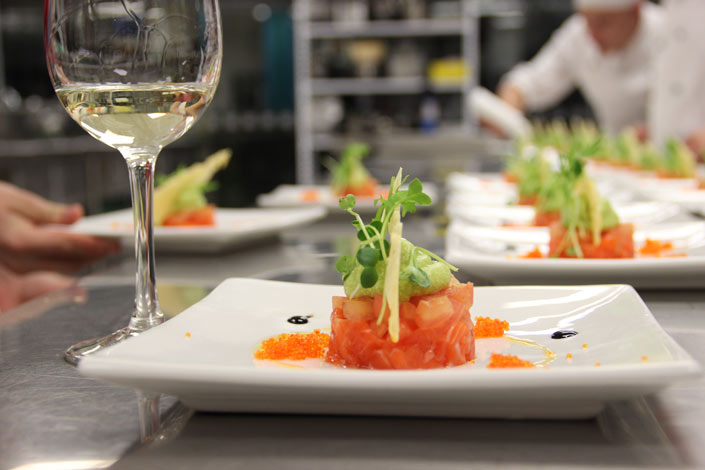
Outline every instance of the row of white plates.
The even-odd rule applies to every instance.
[[[446,212],[450,220],[446,238],[446,257],[468,273],[493,282],[521,284],[568,283],[625,283],[648,288],[690,287],[696,288],[705,286],[705,222],[696,219],[688,213],[700,208],[705,215],[705,205],[698,204],[697,197],[705,201],[705,191],[697,189],[692,181],[668,180],[642,174],[630,174],[626,171],[609,171],[599,168],[593,171],[601,193],[611,200],[621,220],[635,225],[635,246],[637,250],[649,239],[673,243],[672,254],[686,256],[638,257],[631,259],[594,260],[576,259],[524,259],[523,255],[537,248],[546,256],[549,237],[548,228],[531,226],[535,212],[532,207],[512,204],[517,198],[516,185],[507,182],[498,174],[453,174],[448,178]]]
[[[611,185],[625,188],[635,196],[647,200],[652,200],[677,204],[684,210],[705,216],[705,188],[699,185],[698,179],[690,178],[662,178],[649,171],[638,171],[626,168],[618,168],[597,164],[589,164],[588,169],[595,179],[606,182]],[[705,166],[700,165],[697,170],[700,181],[705,182]]]

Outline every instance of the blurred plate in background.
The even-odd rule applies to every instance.
[[[488,206],[476,204],[463,204],[462,197],[450,196],[448,201],[446,212],[452,218],[457,218],[471,224],[486,225],[532,225],[535,215],[535,209],[531,206]],[[651,224],[664,221],[678,214],[680,210],[678,205],[661,202],[630,202],[614,203],[613,206],[622,223],[645,224]]]
[[[646,238],[673,243],[673,253],[687,256],[667,257],[640,257],[629,259],[556,259],[552,258],[526,259],[520,257],[538,247],[545,256],[548,251],[549,233],[546,227],[523,227],[517,228],[475,226],[454,220],[449,227],[446,236],[446,257],[448,261],[470,274],[498,283],[525,284],[529,282],[539,284],[622,283],[630,284],[636,287],[661,288],[705,288],[705,222],[689,222],[654,225],[636,230],[634,235],[635,251],[645,242]]]
[[[307,208],[271,209],[242,209],[216,208],[216,226],[155,227],[154,233],[155,245],[161,251],[204,253],[217,252],[251,242],[269,236],[274,236],[289,228],[311,223],[324,217],[328,211],[322,207],[311,207]],[[133,243],[133,218],[132,211],[128,209],[83,218],[67,229],[75,232],[110,238],[120,239],[129,244]]]
[[[262,207],[279,207],[322,206],[340,211],[339,206],[339,196],[333,194],[329,185],[280,185],[271,192],[257,197],[257,204]],[[375,211],[374,202],[379,196],[356,196],[356,211],[368,213]],[[419,210],[433,206],[438,198],[438,190],[434,183],[423,182],[423,191],[429,195],[434,202],[429,206],[418,206]],[[388,184],[379,186],[380,193],[386,197],[389,189]]]

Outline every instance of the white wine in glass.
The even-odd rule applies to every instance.
[[[153,231],[153,172],[157,157],[163,147],[181,137],[200,117],[212,100],[220,75],[222,55],[222,40],[218,0],[45,0],[45,45],[48,68],[57,95],[70,116],[93,137],[121,152],[128,165],[134,215],[136,259],[137,263],[135,307],[127,327],[102,338],[85,341],[69,348],[65,354],[66,361],[76,364],[84,356],[141,332],[164,321],[156,295]]]

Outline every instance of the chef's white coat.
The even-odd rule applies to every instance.
[[[669,136],[685,140],[696,131],[705,127],[705,0],[670,0],[664,3],[665,22],[664,37],[658,48],[658,52],[654,64],[653,89],[649,104],[649,128],[653,141],[661,146]]]
[[[504,78],[503,82],[516,86],[521,90],[527,111],[539,111],[558,104],[575,88],[579,88],[592,108],[599,124],[605,131],[615,134],[630,125],[647,122],[647,107],[651,67],[663,29],[663,13],[661,8],[652,4],[644,3],[638,28],[633,38],[623,50],[603,54],[590,35],[585,18],[578,13],[574,14],[559,28],[531,61],[517,65]]]

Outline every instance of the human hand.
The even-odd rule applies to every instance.
[[[84,266],[105,256],[119,251],[120,247],[117,242],[84,235],[51,230],[41,226],[49,224],[72,224],[83,216],[83,211],[80,205],[67,206],[48,201],[34,194],[0,181],[0,263],[16,273],[25,273],[37,271],[75,272]]]
[[[22,275],[14,273],[0,265],[0,313],[13,308],[37,297],[45,295],[58,290],[62,290],[70,287],[75,284],[75,280],[60,274],[49,272],[36,272]]]
[[[491,132],[495,136],[504,139],[509,138],[506,134],[502,129],[502,128],[484,119],[479,119],[479,123],[481,127],[486,129]]]
[[[524,112],[525,106],[524,97],[521,90],[517,86],[509,85],[505,84],[500,87],[497,94],[502,100],[519,111]]]

